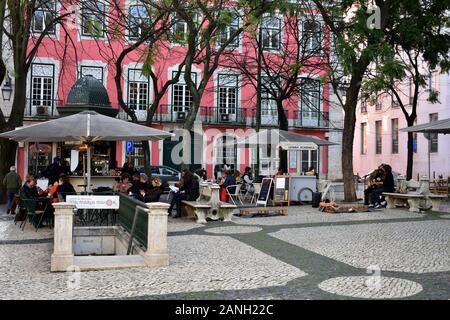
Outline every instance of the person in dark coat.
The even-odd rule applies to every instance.
[[[62,170],[59,157],[54,157],[53,162],[53,163],[46,168],[43,173],[43,176],[49,180],[49,185],[52,185],[59,180],[59,177],[62,172]]]
[[[7,195],[7,214],[11,213],[13,214],[14,212],[11,212],[13,201],[15,196],[18,192],[21,187],[22,181],[21,177],[16,173],[16,167],[11,165],[10,169],[10,173],[6,174],[3,180],[3,183],[6,189]]]
[[[69,178],[66,174],[62,174],[60,175],[59,184],[56,190],[56,195],[57,197],[60,193],[64,200],[66,199],[66,195],[69,194],[76,194],[76,192],[73,186],[70,182]]]
[[[394,184],[394,179],[391,166],[384,164],[381,169],[384,173],[383,178],[383,182],[382,187],[380,187],[372,191],[371,199],[372,205],[376,208],[374,209],[378,209],[382,208],[381,201],[381,196],[383,192],[394,192],[395,187]]]
[[[172,200],[171,205],[169,209],[169,214],[171,214],[172,208],[176,203],[176,209],[177,213],[172,217],[175,218],[181,217],[181,204],[183,200],[190,201],[195,201],[200,196],[199,189],[199,182],[191,172],[187,169],[182,169],[182,176],[180,184],[179,190],[174,196]]]
[[[136,171],[132,163],[128,162],[125,162],[123,165],[122,172],[122,176],[125,173],[127,173],[131,178],[133,175]]]
[[[151,179],[152,188],[142,189],[140,190],[138,196],[137,194],[137,199],[145,203],[158,202],[162,193],[163,193],[162,183],[160,179],[155,177]]]

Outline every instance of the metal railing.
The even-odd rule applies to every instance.
[[[330,128],[329,114],[328,112],[310,111],[303,111],[295,110],[294,113],[294,118],[293,116],[294,121],[293,126],[297,128]]]
[[[26,100],[25,117],[48,118],[52,118],[60,116],[59,115],[57,110],[57,106],[58,107],[63,105],[63,101],[55,99],[51,100],[45,99],[39,99],[27,98]]]
[[[235,111],[214,106],[200,106],[196,117],[196,121],[200,121],[204,124],[233,125],[236,126],[249,126],[254,127],[256,124],[256,108],[237,108]],[[330,128],[329,112],[289,110],[284,110],[290,127],[297,128]],[[163,104],[158,107],[153,118],[153,122],[168,123],[183,123],[188,115],[189,107],[185,107]],[[278,114],[277,110],[265,108],[261,110],[261,127],[274,127],[278,126]],[[147,110],[137,110],[136,115],[139,121],[145,121],[147,116]],[[119,114],[119,118],[125,120],[131,120],[124,110],[120,110]]]

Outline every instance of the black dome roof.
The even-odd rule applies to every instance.
[[[102,83],[91,75],[86,75],[78,80],[72,87],[68,95],[67,101],[67,105],[106,106],[111,106],[106,88],[104,87]]]

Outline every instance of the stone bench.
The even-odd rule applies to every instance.
[[[206,218],[213,220],[217,220],[221,219],[224,221],[231,221],[232,215],[233,217],[233,212],[237,207],[234,205],[222,202],[218,206],[218,208],[213,208],[211,204],[194,201],[188,201],[184,200],[186,201],[182,201],[182,209],[188,217],[197,218],[197,223],[207,223]]]
[[[406,193],[408,194],[396,193],[385,193],[387,192],[381,194],[385,197],[387,204],[387,209],[393,209],[399,206],[409,206],[409,212],[418,212],[430,210],[432,208],[438,211],[442,200],[446,198],[446,196],[430,194],[426,196],[421,194]],[[422,205],[421,209],[421,204],[424,200],[427,201],[427,200],[431,201],[432,206],[428,208],[424,209]]]

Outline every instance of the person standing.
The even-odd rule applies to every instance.
[[[7,214],[12,213],[11,210],[12,203],[14,199],[15,196],[18,192],[21,187],[22,181],[21,177],[16,173],[16,169],[14,165],[10,167],[10,172],[4,177],[3,182],[4,186],[6,187],[7,197]]]
[[[43,174],[43,176],[49,180],[48,183],[50,185],[54,185],[56,181],[57,182],[59,181],[59,177],[62,172],[61,171],[60,157],[54,157],[53,162],[53,163],[46,168]]]

